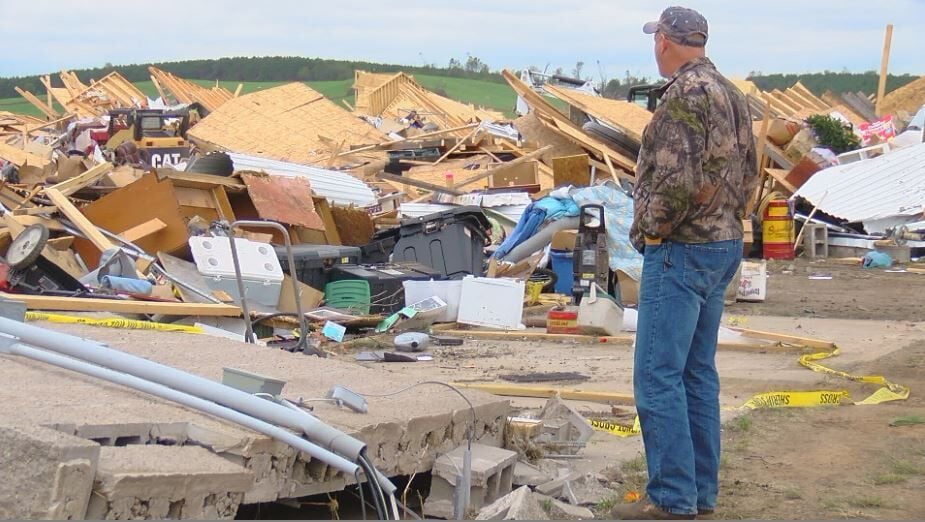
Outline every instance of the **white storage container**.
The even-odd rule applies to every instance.
[[[578,317],[578,324],[585,334],[611,336],[618,335],[623,325],[623,310],[607,295],[602,296],[598,295],[598,284],[592,284],[589,293],[583,296],[580,303]]]
[[[274,307],[278,305],[282,281],[284,277],[277,255],[271,245],[252,241],[242,238],[234,238],[248,302]],[[189,239],[190,248],[198,270],[203,276],[210,289],[223,291],[232,296],[236,302],[240,302],[229,238],[225,237],[204,237],[196,236]]]
[[[434,322],[457,322],[462,288],[462,281],[457,280],[443,281],[416,281],[408,280],[403,282],[405,301],[406,306],[436,296],[448,305],[446,309],[436,318]]]
[[[467,276],[462,281],[458,318],[458,322],[471,325],[489,327],[507,330],[521,330],[525,328],[522,323],[525,283],[521,280],[501,279]]]

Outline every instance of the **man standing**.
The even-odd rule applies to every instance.
[[[736,271],[742,255],[743,220],[747,201],[757,182],[757,164],[749,110],[744,95],[718,72],[704,53],[709,31],[705,18],[695,10],[669,6],[658,20],[644,25],[644,33],[654,35],[655,55],[660,74],[668,79],[660,103],[644,133],[638,160],[635,193],[635,221],[630,233],[634,246],[645,255],[641,282],[634,369],[635,398],[645,446],[649,478],[646,497],[636,503],[615,507],[612,516],[623,519],[690,519],[713,511],[717,499],[720,452],[719,383],[715,362],[717,338],[724,302],[724,291]]]

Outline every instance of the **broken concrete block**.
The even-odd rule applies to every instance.
[[[613,495],[613,491],[607,486],[609,482],[607,478],[602,475],[594,473],[585,473],[573,472],[536,487],[536,492],[554,497],[576,506],[592,506]]]
[[[16,428],[0,427],[0,514],[0,519],[85,519],[99,456],[100,448],[98,444],[47,428],[35,426]]]
[[[539,416],[544,425],[542,433],[536,438],[536,442],[549,450],[565,454],[573,455],[586,445],[594,432],[590,423],[580,414],[557,395],[549,399]]]
[[[499,448],[473,443],[471,450],[470,509],[477,510],[484,506],[509,493],[512,489],[514,469],[518,457],[518,453]],[[424,515],[434,517],[453,518],[453,502],[458,476],[462,473],[466,444],[440,457],[435,461],[432,472],[433,475],[430,494],[425,502]]]
[[[181,447],[152,445],[140,446],[134,445],[122,447],[101,447],[94,494],[87,509],[87,518],[100,519],[152,518],[215,519],[234,518],[246,492],[254,485],[254,474],[202,447],[188,446]]]
[[[593,519],[594,515],[589,509],[581,507],[569,505],[547,496],[531,491],[529,487],[524,486],[480,510],[475,520],[580,520]]]
[[[534,465],[524,461],[518,461],[515,465],[514,471],[513,484],[519,486],[527,485],[533,487],[549,482],[551,479],[551,475]]]

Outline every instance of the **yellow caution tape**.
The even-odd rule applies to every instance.
[[[590,424],[595,430],[609,433],[621,437],[628,437],[635,436],[641,433],[641,429],[638,415],[636,417],[632,426],[628,426],[608,420],[600,419],[589,419]]]
[[[865,399],[853,404],[862,405],[879,404],[885,402],[908,399],[910,392],[908,387],[890,382],[882,376],[858,376],[829,368],[816,362],[839,355],[839,350],[836,346],[834,350],[827,352],[820,352],[801,356],[799,360],[801,365],[815,372],[837,376],[852,381],[871,384],[881,385],[882,387]]]
[[[847,403],[850,399],[850,393],[846,390],[817,390],[813,391],[775,391],[756,394],[738,409],[801,408],[839,406]],[[813,353],[801,356],[799,360],[801,365],[813,371],[839,377],[856,382],[878,385],[882,386],[865,399],[852,403],[856,405],[873,405],[891,401],[908,399],[911,391],[908,387],[891,382],[882,376],[862,376],[854,375],[822,365],[818,361],[838,356],[840,350],[836,347],[830,351]],[[602,419],[588,419],[592,427],[596,430],[622,437],[631,437],[641,433],[638,415],[632,427]]]
[[[824,390],[822,391],[790,391],[761,393],[754,396],[745,403],[741,408],[750,409],[785,408],[796,408],[830,406],[837,406],[850,397],[849,393],[843,390],[837,391]]]
[[[192,333],[201,334],[204,330],[199,327],[128,319],[124,318],[111,318],[99,319],[29,311],[25,318],[30,321],[45,321],[69,324],[81,324],[111,328],[145,330]]]

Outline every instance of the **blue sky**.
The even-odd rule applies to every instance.
[[[446,64],[450,58],[465,60],[468,52],[480,58],[493,69],[548,65],[569,71],[579,59],[585,63],[584,74],[598,77],[598,61],[606,77],[622,77],[625,72],[655,76],[650,36],[641,34],[641,25],[675,2],[647,0],[472,0],[442,3],[431,0],[352,0],[348,2],[279,0],[160,0],[156,2],[17,0],[0,0],[0,30],[5,46],[0,59],[0,77],[26,75],[95,66],[231,56],[293,55],[419,65],[423,63]],[[861,71],[879,69],[885,23],[895,24],[890,73],[925,74],[925,55],[920,51],[925,33],[925,0],[804,0],[746,1],[692,0],[682,4],[700,10],[710,22],[711,35],[708,53],[726,74],[741,76],[755,70],[764,72]]]

